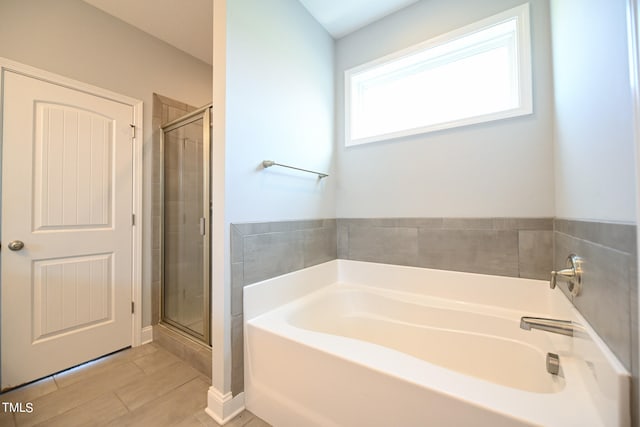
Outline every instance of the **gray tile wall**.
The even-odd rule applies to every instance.
[[[638,370],[637,338],[638,334],[637,303],[638,290],[637,275],[637,258],[636,229],[635,225],[555,219],[554,224],[554,268],[564,268],[566,258],[571,252],[583,258],[583,289],[581,294],[574,298],[569,295],[566,285],[559,285],[576,307],[632,374],[637,384]]]
[[[553,219],[549,218],[383,218],[379,219],[338,219],[338,258],[385,263],[526,278],[547,279],[551,268],[552,258]]]
[[[243,287],[252,283],[329,261],[337,258],[336,219],[313,220],[235,224],[231,224],[231,309],[232,319],[231,323],[232,355],[232,393],[235,395],[242,391],[244,386],[243,365]]]

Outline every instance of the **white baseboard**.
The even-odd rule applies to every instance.
[[[141,345],[149,343],[153,341],[153,328],[152,326],[149,326],[142,328],[141,335]]]
[[[213,418],[221,426],[228,422],[245,409],[244,402],[244,393],[240,393],[234,397],[230,392],[224,395],[220,394],[218,390],[213,387],[210,387],[208,393],[208,406],[205,410],[207,414]]]

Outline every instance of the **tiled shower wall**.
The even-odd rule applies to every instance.
[[[232,391],[234,395],[243,390],[243,334],[242,289],[246,285],[337,258],[529,278],[548,279],[552,261],[553,220],[549,218],[483,218],[469,219],[447,218],[385,218],[381,219],[337,219],[235,224],[231,224],[232,348]]]

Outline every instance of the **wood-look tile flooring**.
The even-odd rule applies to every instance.
[[[0,394],[0,402],[22,402],[24,412],[12,412],[3,410],[9,405],[0,404],[0,426],[14,427],[33,426],[52,426],[71,427],[80,426],[201,427],[206,426],[217,427],[217,423],[204,412],[210,380],[185,362],[156,344],[151,343],[138,347],[124,350],[90,363],[43,379],[28,385]],[[234,427],[268,427],[267,423],[245,410],[225,426]],[[26,412],[27,404],[31,402],[33,409],[31,413]]]

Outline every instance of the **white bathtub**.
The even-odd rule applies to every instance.
[[[629,426],[629,375],[559,290],[550,290],[547,282],[341,260],[337,260],[245,287],[244,296],[245,401],[248,409],[275,426],[534,426]],[[569,319],[584,324],[588,337],[574,338],[538,331],[525,331],[519,328],[521,315]],[[547,351],[560,355],[561,371],[558,376],[547,373],[545,362]]]

